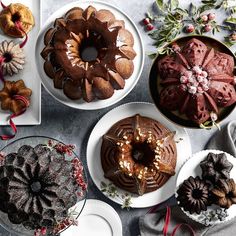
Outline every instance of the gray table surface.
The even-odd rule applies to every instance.
[[[18,134],[16,138],[32,135],[43,135],[56,138],[65,142],[68,143],[76,144],[78,152],[85,165],[86,163],[86,145],[91,131],[98,120],[107,112],[117,106],[128,102],[139,101],[148,102],[152,102],[149,92],[148,85],[148,77],[152,61],[145,55],[145,65],[140,80],[131,93],[118,103],[108,108],[95,111],[87,111],[72,109],[61,104],[52,97],[42,87],[42,121],[41,125],[35,126],[24,126],[18,127]],[[120,209],[120,206],[106,198],[98,190],[89,176],[88,198],[93,198],[102,200],[113,206],[120,216],[123,226],[123,236],[135,236],[139,234],[138,220],[140,216],[145,214],[148,210],[148,208],[142,209],[132,209],[129,211]],[[143,27],[140,22],[148,8],[152,6],[154,0],[131,0],[127,1],[123,0],[107,0],[107,2],[114,4],[130,16],[137,25],[142,35],[146,53],[154,51],[151,40],[143,30]],[[213,130],[209,131],[203,130],[194,130],[188,129],[187,131],[191,140],[193,153],[202,150],[208,140],[214,133],[219,131]],[[55,11],[67,3],[74,1],[72,0],[42,0],[42,23]],[[224,121],[223,125],[236,118],[236,111]],[[0,229],[0,236],[6,236],[9,234],[2,229]],[[0,148],[12,141],[0,141]],[[222,34],[217,37],[222,39]],[[171,198],[170,203],[175,202]],[[181,3],[186,3],[186,1],[182,0]],[[199,0],[194,1],[199,3]]]

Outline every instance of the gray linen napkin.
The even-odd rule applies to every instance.
[[[172,235],[171,234],[173,230],[176,225],[183,223],[189,224],[195,232],[195,236],[232,236],[236,235],[236,218],[223,224],[214,225],[209,227],[207,227],[192,220],[187,217],[181,210],[178,206],[171,206],[171,218],[168,230],[168,235]],[[236,121],[231,121],[220,131],[219,131],[211,138],[206,146],[206,149],[215,149],[224,151],[236,157]],[[140,234],[142,236],[163,236],[163,228],[165,220],[166,210],[167,209],[163,209],[155,213],[147,214],[139,218]],[[184,227],[178,230],[175,235],[178,236],[189,236],[192,234]]]

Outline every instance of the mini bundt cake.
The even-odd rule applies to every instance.
[[[35,24],[34,19],[32,13],[28,7],[20,3],[12,3],[1,11],[0,16],[0,27],[5,34],[9,36],[17,38],[21,38],[25,36],[24,32],[28,33],[32,28]],[[19,22],[23,30],[20,30],[16,23]]]
[[[0,210],[7,214],[10,221],[14,224],[23,224],[27,229],[32,230],[39,229],[46,227],[48,232],[52,231],[54,226],[68,215],[67,210],[77,203],[77,198],[76,191],[78,187],[75,180],[72,176],[73,167],[71,162],[65,160],[64,154],[59,153],[54,149],[49,149],[46,145],[40,144],[33,148],[28,145],[21,146],[17,153],[11,153],[5,156],[4,164],[0,167],[0,198],[1,202],[0,206]]]
[[[221,108],[227,107],[236,103],[235,81],[233,72],[234,70],[234,58],[230,55],[218,51],[213,48],[209,48],[201,41],[195,38],[193,38],[177,50],[171,55],[165,56],[158,61],[158,70],[161,77],[161,84],[159,105],[164,109],[173,112],[182,118],[186,117],[198,125],[202,124],[208,120],[212,112],[213,112],[219,116]]]
[[[113,125],[103,137],[101,149],[101,157],[102,167],[104,171],[104,176],[112,181],[117,186],[127,191],[141,195],[148,192],[154,191],[162,186],[167,182],[169,178],[175,174],[175,170],[177,154],[176,145],[173,138],[174,134],[169,130],[157,121],[150,118],[137,115],[126,118]]]
[[[233,179],[219,179],[216,185],[211,191],[212,194],[214,199],[215,199],[215,204],[220,206],[220,207],[228,209],[232,204],[236,204],[236,185]]]
[[[0,95],[1,107],[4,110],[9,110],[13,112],[14,114],[18,114],[19,113],[28,106],[29,106],[31,94],[32,94],[32,90],[26,87],[23,80],[19,80],[17,81],[6,81],[5,80],[3,89],[0,91]]]
[[[226,179],[230,178],[230,172],[233,167],[233,164],[227,160],[225,153],[216,154],[212,153],[209,153],[206,158],[205,160],[201,161],[200,166],[202,170],[202,178],[211,181],[212,183],[216,183],[219,179]]]
[[[25,64],[25,57],[24,50],[21,48],[20,48],[19,44],[14,44],[14,42],[12,41],[7,42],[9,41],[4,40],[1,44],[0,42],[0,56],[3,60],[1,64],[3,73],[5,75],[7,74],[11,76],[14,74],[17,74],[19,71],[23,69],[23,65]]]
[[[97,11],[94,7],[90,6],[84,10],[78,7],[73,8],[66,13],[64,17],[55,20],[54,27],[49,29],[45,35],[44,42],[46,46],[40,54],[45,59],[44,67],[45,73],[53,80],[55,89],[63,89],[64,94],[71,99],[79,99],[83,98],[86,102],[90,102],[96,99],[106,99],[110,97],[114,94],[114,90],[123,89],[125,85],[125,80],[132,75],[134,67],[132,60],[135,58],[136,54],[133,48],[134,40],[132,35],[125,27],[124,21],[116,19],[114,15],[108,10],[102,9]],[[96,55],[90,56],[83,56],[86,49],[95,47]]]
[[[183,208],[186,211],[190,212],[190,214],[196,213],[200,215],[201,211],[206,211],[209,204],[209,186],[205,181],[200,179],[200,177],[193,178],[191,175],[190,177],[183,182],[179,187],[177,191],[178,196],[177,197],[177,201],[179,206]]]

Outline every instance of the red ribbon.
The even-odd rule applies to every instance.
[[[15,25],[18,29],[24,33],[25,37],[24,41],[20,44],[20,48],[24,47],[28,40],[28,35],[23,28],[21,22],[20,21],[16,21],[15,24]],[[1,2],[3,1],[0,1],[1,5],[3,9],[7,8],[8,7]]]
[[[165,221],[163,229],[163,236],[167,236],[168,230],[169,225],[171,217],[171,209],[168,205],[166,208],[167,209],[166,212]],[[178,229],[182,227],[183,226],[187,227],[193,236],[195,236],[195,233],[192,227],[189,225],[185,223],[181,223],[181,224],[176,225],[174,229],[171,234],[171,236],[175,236]]]

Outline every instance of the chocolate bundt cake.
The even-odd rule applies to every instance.
[[[190,212],[190,214],[196,213],[200,215],[201,211],[206,211],[209,203],[209,186],[205,181],[200,179],[200,177],[193,178],[191,175],[190,177],[183,182],[180,186],[177,191],[177,199],[178,205],[184,209],[186,211]]]
[[[216,154],[212,153],[209,153],[206,158],[205,160],[201,161],[200,166],[202,170],[202,178],[211,181],[212,183],[216,183],[219,179],[229,179],[230,177],[230,172],[233,167],[233,164],[227,160],[225,153]]]
[[[137,115],[126,118],[114,124],[104,136],[101,149],[101,157],[102,167],[104,171],[104,176],[112,181],[117,186],[127,191],[141,195],[148,192],[154,191],[162,186],[167,182],[169,178],[175,174],[175,170],[177,154],[176,145],[173,138],[174,134],[169,130],[157,121],[150,118]]]
[[[46,46],[41,53],[41,55],[45,61],[44,66],[45,73],[53,80],[55,89],[63,89],[64,94],[71,99],[79,99],[83,98],[86,102],[90,102],[96,99],[106,99],[110,97],[114,94],[114,90],[123,89],[125,85],[125,80],[132,75],[134,67],[132,60],[135,58],[136,54],[133,48],[134,40],[132,35],[125,27],[124,21],[116,19],[114,15],[108,10],[102,9],[97,11],[94,7],[90,6],[84,10],[79,7],[73,8],[66,13],[64,17],[56,19],[54,27],[49,29],[45,35],[44,42]],[[95,49],[92,56],[84,53],[89,48]]]
[[[71,162],[65,160],[65,157],[54,149],[50,149],[44,145],[40,144],[33,148],[33,147],[26,145],[20,147],[17,153],[11,153],[6,156],[3,164],[0,168],[0,210],[7,214],[10,221],[14,224],[23,224],[26,228],[32,230],[39,229],[46,227],[48,232],[53,229],[53,227],[67,216],[67,210],[77,202],[77,198],[76,191],[78,187],[72,175],[72,166]]]
[[[171,55],[164,56],[158,63],[158,70],[161,77],[161,87],[159,104],[162,108],[176,113],[180,116],[185,118],[185,116],[190,120],[199,125],[203,123],[209,119],[212,112],[219,114],[221,109],[236,103],[235,81],[233,72],[234,70],[234,58],[230,55],[218,51],[213,48],[209,48],[201,41],[195,38],[193,38],[177,50]]]
[[[16,38],[21,38],[25,36],[24,32],[28,33],[32,28],[35,24],[34,19],[32,13],[28,7],[20,3],[12,3],[1,11],[0,14],[0,27],[5,34]],[[19,22],[23,30],[20,30],[18,26],[17,27],[16,22]]]
[[[211,191],[212,194],[214,199],[214,203],[219,206],[228,209],[232,204],[236,204],[236,184],[233,179],[219,179],[216,185]]]

